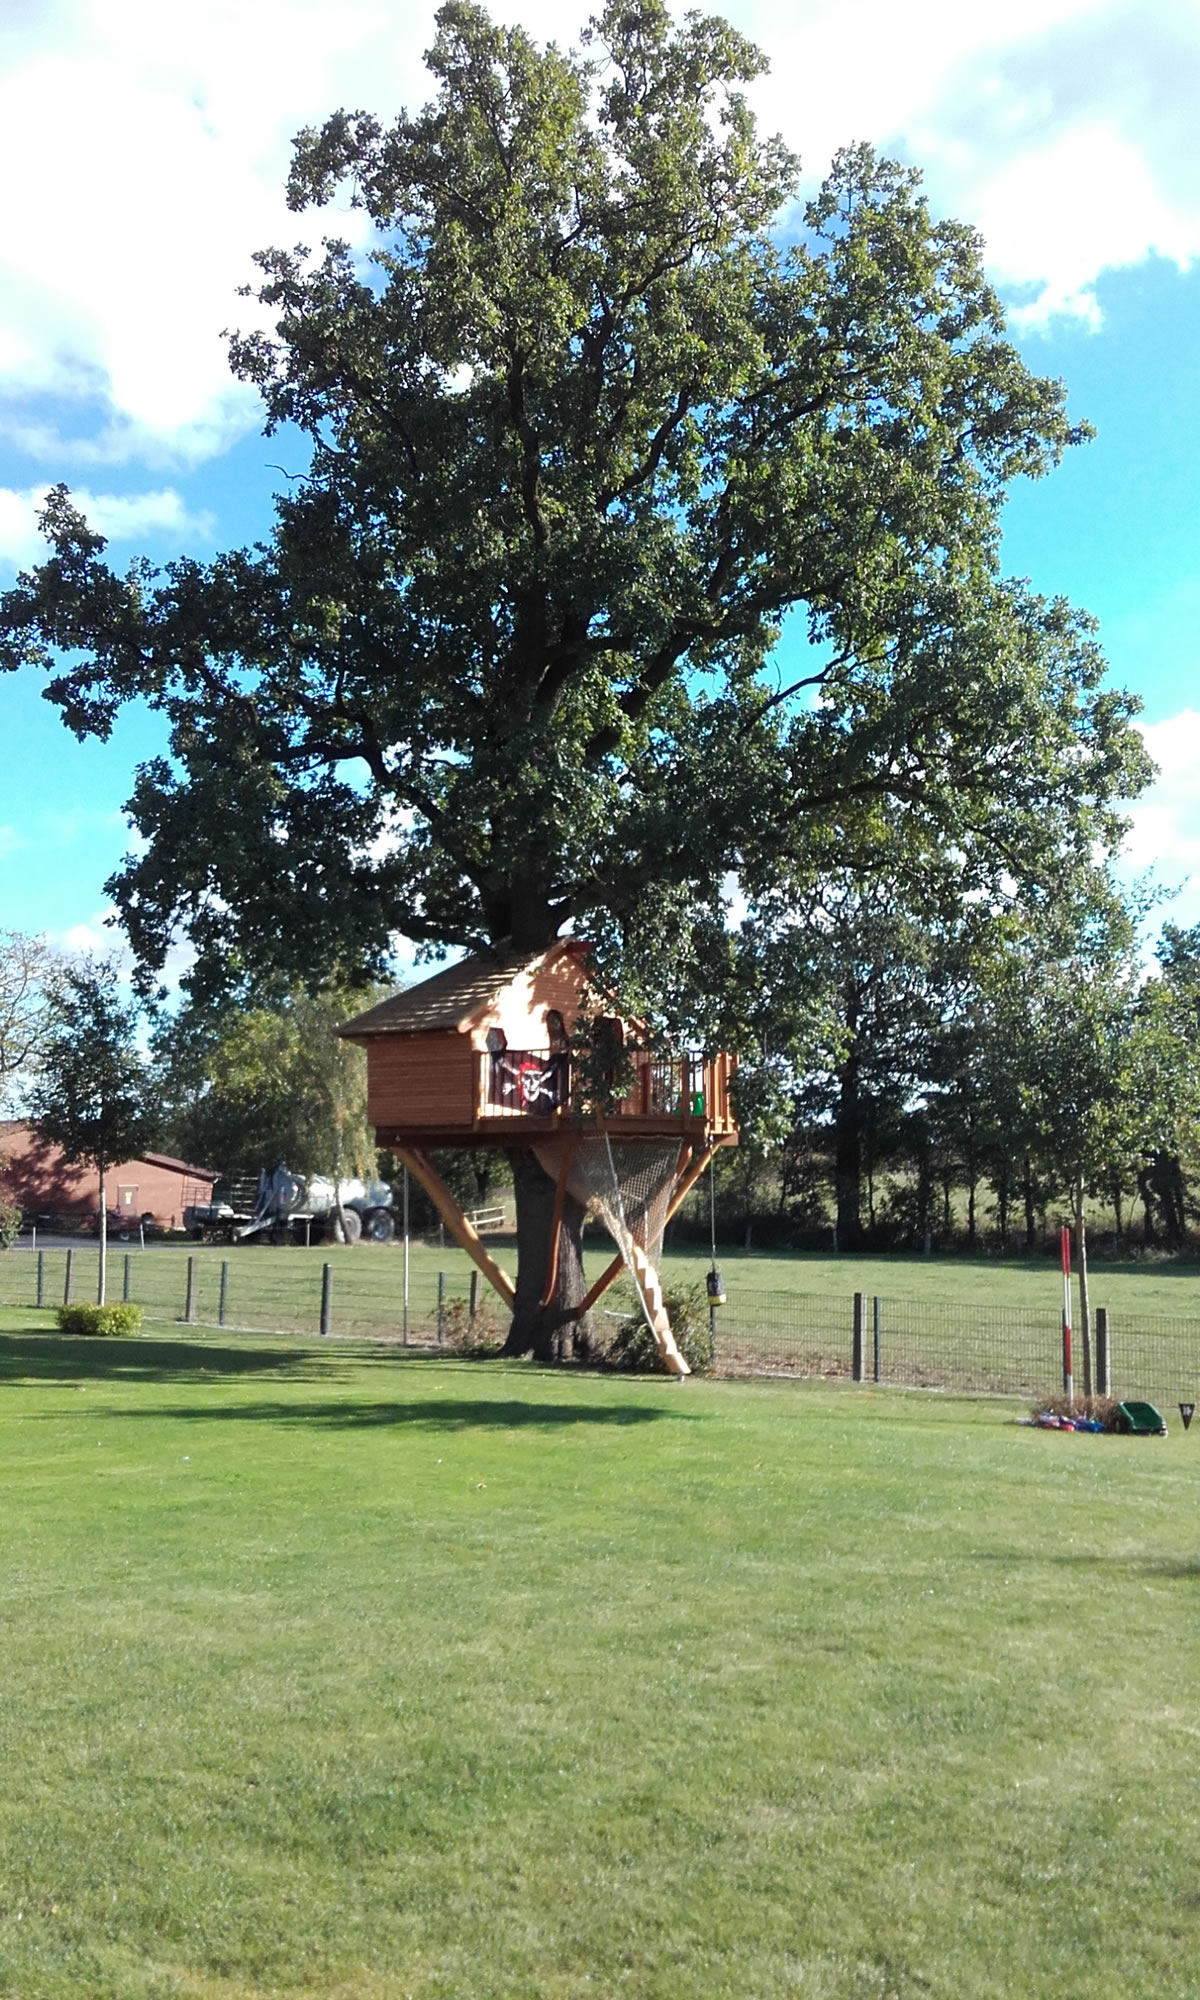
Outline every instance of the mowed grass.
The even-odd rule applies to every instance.
[[[1047,1435],[1016,1426],[1011,1406],[812,1384],[637,1380],[400,1356],[392,1349],[180,1336],[165,1326],[131,1342],[66,1343],[30,1314],[0,1313],[4,1663],[0,1992],[26,2000],[239,2000],[248,1995],[533,2000],[925,1996],[1194,1994],[1200,1943],[1200,1840],[1194,1810],[1200,1707],[1200,1434],[1155,1441]]]

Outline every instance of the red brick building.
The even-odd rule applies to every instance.
[[[93,1167],[65,1165],[58,1148],[39,1138],[30,1125],[22,1121],[0,1121],[0,1188],[28,1215],[48,1215],[74,1226],[93,1221],[99,1210],[99,1176]],[[111,1166],[105,1179],[109,1215],[132,1226],[147,1217],[165,1229],[182,1228],[184,1211],[190,1205],[209,1202],[217,1172],[160,1154],[147,1152],[143,1157]]]

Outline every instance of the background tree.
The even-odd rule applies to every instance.
[[[47,1019],[45,985],[55,961],[43,939],[16,931],[0,930],[0,1114],[14,1110],[22,1078],[35,1056]]]
[[[297,426],[311,454],[259,548],[119,578],[62,488],[43,516],[53,555],[0,604],[0,665],[42,661],[68,727],[105,736],[122,701],[144,698],[169,718],[171,752],[140,770],[130,807],[143,844],[109,886],[148,979],[182,928],[197,948],[192,990],[203,997],[254,970],[315,983],[335,965],[379,973],[395,932],[439,946],[542,948],[569,924],[620,963],[622,1000],[680,1034],[731,1039],[739,1026],[704,962],[731,869],[753,898],[781,878],[853,862],[865,816],[882,800],[965,846],[983,873],[1025,876],[1114,835],[1112,804],[1148,767],[1083,617],[999,576],[997,510],[1011,478],[1044,472],[1074,437],[1059,385],[1032,377],[1010,344],[971,229],[930,219],[915,173],[856,149],[841,155],[791,248],[769,234],[798,174],[782,144],[759,137],[740,90],[764,59],[723,21],[692,14],[677,26],[660,0],[607,7],[576,54],[541,48],[465,0],[450,0],[428,58],[437,98],[391,125],[345,110],[297,141],[288,198],[297,211],[349,199],[377,232],[369,268],[342,242],[261,254],[261,294],[276,330],[234,339],[233,368],[263,394],[269,426]],[[547,1355],[582,1289],[581,1214],[572,1210],[551,1305],[517,1316],[511,1342]],[[516,1176],[526,1247],[541,1270],[553,1194],[528,1155]],[[772,660],[784,612],[803,606],[811,649],[785,681]]]
[[[157,1111],[151,1095],[146,1064],[136,1044],[138,1009],[120,999],[117,964],[113,959],[88,958],[56,968],[47,984],[48,1024],[39,1045],[36,1071],[29,1093],[30,1119],[40,1136],[58,1147],[66,1164],[91,1164],[99,1175],[99,1250],[98,1303],[105,1304],[107,1257],[107,1173],[111,1166],[141,1155],[157,1134]]]
[[[377,1171],[375,1145],[366,1110],[366,1061],[362,1051],[336,1039],[336,1025],[380,997],[377,991],[333,985],[312,994],[300,988],[281,994],[273,1004],[246,1006],[185,1003],[175,1015],[164,1017],[154,1037],[155,1071],[168,1139],[182,1156],[219,1167],[223,1173],[253,1172],[283,1164],[298,1172],[371,1176]]]

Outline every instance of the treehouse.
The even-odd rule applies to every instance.
[[[528,1146],[557,1187],[544,1299],[553,1295],[563,1203],[568,1191],[611,1230],[620,1255],[574,1311],[581,1316],[625,1265],[630,1269],[667,1365],[686,1371],[669,1331],[655,1265],[665,1223],[703,1171],[716,1147],[738,1143],[728,1090],[734,1061],[729,1055],[663,1057],[636,1046],[637,1023],[602,1010],[604,1003],[586,984],[584,945],[563,939],[533,956],[499,952],[469,958],[378,1004],[339,1028],[340,1036],[367,1050],[369,1116],[379,1144],[393,1149],[430,1194],[448,1229],[510,1306],[515,1293],[511,1278],[494,1263],[428,1157],[430,1147]],[[571,1044],[572,1029],[583,1013],[596,1022],[592,1060],[583,1063]]]

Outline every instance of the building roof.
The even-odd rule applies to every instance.
[[[575,941],[565,938],[544,951],[522,954],[502,950],[469,956],[416,985],[394,994],[337,1028],[338,1035],[348,1038],[385,1033],[415,1033],[456,1030],[465,1028],[494,1002],[501,991],[522,973],[568,951],[580,949]]]
[[[220,1176],[219,1171],[155,1152],[145,1151],[115,1165],[131,1165],[139,1162],[201,1180],[217,1180]],[[18,1143],[23,1140],[37,1142],[36,1129],[30,1120],[18,1119],[0,1120],[0,1149],[5,1142]]]
[[[148,1151],[135,1156],[150,1165],[184,1174],[194,1178],[214,1181],[221,1177],[218,1170],[193,1164],[174,1157]]]

